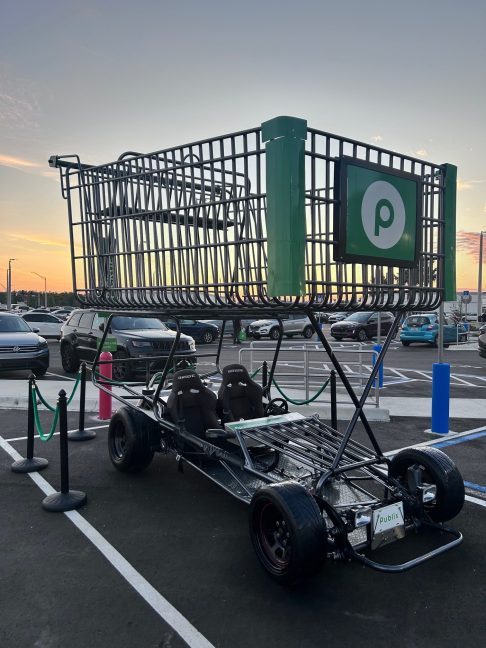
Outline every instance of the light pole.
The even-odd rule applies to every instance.
[[[10,310],[12,305],[11,300],[12,281],[11,276],[11,265],[12,261],[16,261],[18,259],[14,258],[10,258],[8,263],[7,282],[7,310]]]
[[[486,232],[484,231],[480,231],[479,254],[478,284],[477,310],[477,318],[478,322],[481,321],[482,311],[482,276],[483,254],[483,236]]]
[[[44,279],[44,307],[47,308],[47,281],[46,277],[36,272],[32,271],[31,272],[31,273],[36,275],[41,278]]]

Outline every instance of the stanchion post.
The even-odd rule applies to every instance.
[[[35,380],[35,376],[31,374],[28,381],[28,413],[27,436],[27,449],[26,458],[15,461],[11,466],[11,471],[19,473],[27,473],[42,470],[48,466],[48,460],[40,457],[34,457],[34,438],[35,432],[34,405],[32,399],[34,396]]]
[[[337,430],[337,391],[336,374],[335,370],[331,370],[330,375],[331,404],[331,427],[335,430]]]
[[[99,392],[99,420],[107,420],[111,418],[112,414],[112,396],[101,389]],[[111,362],[100,364],[100,372],[101,376],[110,380],[112,379],[112,366]],[[100,360],[103,361],[112,361],[112,356],[111,352],[103,351],[100,355]],[[106,389],[110,391],[112,390],[111,384],[102,380],[102,377],[99,382]]]
[[[373,346],[373,350],[377,353],[372,355],[372,363],[373,367],[376,363],[378,357],[382,349],[382,345],[381,344],[377,344]],[[383,363],[381,363],[379,368],[378,377],[378,385],[381,389],[382,388],[384,383],[384,368]]]
[[[264,360],[262,366],[262,388],[265,389],[267,384],[268,376],[268,365],[266,360]]]
[[[42,505],[45,510],[52,512],[62,512],[72,510],[78,508],[87,502],[87,498],[84,492],[69,489],[69,471],[67,417],[67,400],[65,391],[62,388],[59,393],[58,405],[59,409],[60,441],[60,458],[61,480],[61,491],[52,494],[48,496],[42,501]]]
[[[85,411],[86,389],[86,363],[82,361],[80,375],[80,391],[79,414],[79,418],[78,429],[67,434],[70,441],[84,441],[92,439],[96,437],[96,432],[93,430],[84,430],[85,420]]]

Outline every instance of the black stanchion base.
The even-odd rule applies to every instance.
[[[45,510],[52,512],[63,512],[75,509],[80,507],[86,503],[87,497],[84,492],[73,490],[69,490],[67,493],[57,492],[48,496],[42,501],[42,505]]]
[[[68,433],[68,440],[73,441],[85,441],[90,440],[96,437],[96,432],[93,430],[76,430]]]
[[[27,473],[32,472],[39,471],[47,467],[49,463],[47,459],[36,457],[30,459],[26,458],[14,462],[11,466],[11,471],[18,473]]]

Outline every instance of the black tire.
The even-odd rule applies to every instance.
[[[209,344],[213,342],[215,337],[213,332],[212,331],[208,329],[209,330],[204,330],[201,336],[201,342],[205,344]]]
[[[436,336],[432,342],[431,343],[431,344],[433,348],[437,348],[438,346],[438,337]]]
[[[128,362],[113,362],[112,369],[112,379],[117,382],[124,382],[129,380],[132,378],[133,374],[132,368]],[[129,356],[127,352],[123,350],[119,350],[113,353],[113,361],[118,360],[123,360],[129,358]]]
[[[464,502],[465,492],[463,479],[454,462],[444,453],[435,448],[426,447],[422,448],[410,448],[403,450],[393,457],[390,464],[389,476],[406,480],[407,469],[414,464],[422,466],[424,483],[436,484],[437,492],[435,501],[429,504],[424,505],[424,509],[434,522],[445,522],[455,517],[462,509]]]
[[[314,332],[313,328],[310,326],[306,326],[304,329],[302,334],[305,339],[309,339],[313,337]]]
[[[69,373],[75,373],[79,370],[80,364],[80,360],[75,349],[74,349],[70,343],[64,343],[61,347],[60,353],[63,370]]]
[[[295,334],[285,334],[285,337],[290,339],[294,337],[292,336]]]
[[[256,491],[251,501],[249,515],[249,526],[251,541],[260,562],[270,576],[278,582],[284,584],[291,584],[297,581],[318,573],[322,566],[326,552],[326,525],[315,500],[305,488],[296,482],[288,481],[264,486]]]
[[[409,343],[411,342],[402,340],[401,342],[403,346],[407,347],[411,344]]]
[[[337,341],[341,341],[343,338],[344,337],[333,335],[331,336]]]
[[[361,342],[367,341],[368,337],[368,336],[365,330],[364,329],[360,329],[357,333],[356,335],[356,339]]]
[[[38,378],[43,377],[46,373],[48,368],[47,367],[45,368],[38,368],[32,369],[32,371],[36,378]]]
[[[120,472],[139,472],[145,469],[152,461],[154,454],[152,446],[157,440],[156,434],[160,434],[160,427],[146,415],[127,407],[123,406],[111,418],[108,434],[108,449],[111,462]]]
[[[273,340],[277,340],[278,339],[280,334],[279,329],[275,327],[276,328],[272,328],[269,333],[269,338]]]

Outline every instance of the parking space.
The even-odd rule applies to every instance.
[[[2,562],[2,583],[7,585],[10,593],[0,632],[0,645],[79,646],[184,646],[175,628],[190,630],[185,642],[194,646],[318,646],[332,637],[333,645],[387,647],[393,642],[413,646],[456,646],[463,642],[465,620],[468,628],[468,647],[483,647],[486,628],[482,603],[485,594],[486,568],[483,539],[486,532],[486,508],[469,500],[453,525],[465,535],[461,546],[403,575],[380,574],[359,565],[328,561],[321,576],[290,590],[273,584],[258,564],[248,536],[247,509],[189,466],[180,472],[171,457],[158,456],[144,473],[132,476],[119,473],[110,464],[106,449],[106,428],[99,428],[95,441],[69,445],[71,486],[86,491],[89,503],[75,515],[87,522],[88,536],[73,524],[72,514],[48,514],[41,509],[42,491],[29,477],[9,472],[10,457],[4,449],[0,450],[0,473],[2,506],[7,524],[2,524],[2,547],[10,559]],[[486,435],[443,448],[456,460],[467,481],[483,484]],[[373,429],[386,451],[425,441],[422,419],[400,419],[388,424],[376,424]],[[57,489],[59,485],[57,438],[46,445],[36,441],[36,452],[52,462],[40,476]],[[385,554],[393,561],[429,546],[430,539],[420,535],[411,543],[395,543]],[[2,413],[2,438],[18,438],[22,425],[19,412]],[[24,453],[25,440],[11,441],[9,447]],[[99,426],[100,422],[90,416],[86,425]],[[100,536],[105,543],[103,556],[99,547]],[[469,421],[471,427],[480,428],[480,422]],[[70,416],[70,426],[75,428],[75,417]]]

